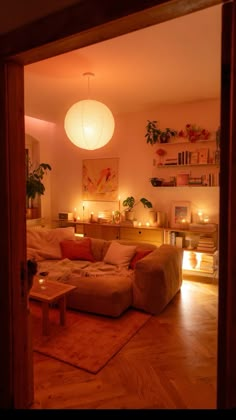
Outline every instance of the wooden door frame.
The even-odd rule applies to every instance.
[[[217,376],[217,408],[236,408],[236,304],[236,228],[236,199],[235,190],[236,168],[236,133],[236,0],[224,3],[222,10],[222,46],[221,69],[221,150],[220,191],[220,206],[219,253],[220,257],[219,272],[219,299],[218,322],[218,353]]]
[[[5,282],[0,282],[1,309],[0,316],[6,323],[0,334],[4,357],[0,359],[0,367],[4,375],[4,389],[0,388],[0,406],[23,408],[27,407],[27,401],[22,391],[27,385],[24,375],[30,376],[26,364],[29,356],[29,365],[33,363],[28,354],[18,348],[29,345],[24,337],[27,323],[27,301],[26,296],[27,284],[26,267],[25,196],[24,163],[24,132],[23,115],[24,105],[22,73],[24,65],[31,63],[89,45],[181,16],[212,6],[227,2],[222,0],[200,0],[193,2],[186,0],[121,0],[115,4],[109,0],[82,0],[79,4],[74,5],[0,37],[0,81],[2,96],[0,100],[0,132],[1,136],[0,151],[0,188],[5,201],[0,206],[3,220],[0,241],[1,256],[0,273]],[[226,251],[220,244],[220,257],[227,257],[228,269],[220,263],[219,328],[219,337],[225,327],[224,342],[219,339],[219,354],[224,359],[217,371],[225,385],[229,383],[233,386],[233,381],[228,381],[230,363],[224,363],[227,358],[232,356],[228,344],[230,331],[226,328],[228,319],[235,319],[235,308],[229,295],[229,290],[235,296],[236,287],[233,285],[234,263],[229,257],[234,256],[236,248],[232,233],[228,230]],[[230,182],[231,177],[234,173],[233,161],[228,172],[221,175],[221,188],[226,189],[231,212],[236,212],[236,207]],[[221,220],[234,222],[228,211],[228,205],[220,199]],[[233,151],[232,137],[235,132],[235,125],[231,116],[229,138],[223,138]],[[233,399],[232,392],[230,398],[225,395],[217,401],[221,407],[232,406]],[[222,390],[218,380],[218,395]],[[231,375],[231,380],[235,378],[236,372]],[[235,113],[233,106],[233,100],[231,97],[231,106]],[[236,5],[234,0],[228,0],[232,4]],[[17,191],[15,181],[18,176]],[[17,156],[14,149],[16,144]],[[221,310],[225,313],[221,317]],[[22,328],[22,334],[18,333]],[[225,387],[229,391],[229,387]]]

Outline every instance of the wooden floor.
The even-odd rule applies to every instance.
[[[181,291],[159,316],[153,316],[145,325],[99,373],[94,375],[47,357],[34,353],[35,405],[31,408],[54,409],[183,409],[216,408],[216,357],[217,343],[218,287],[214,284],[207,284],[200,282],[184,281]],[[93,348],[96,352],[96,342]]]

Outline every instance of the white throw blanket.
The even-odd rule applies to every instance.
[[[48,279],[63,282],[69,282],[71,274],[78,274],[82,276],[98,276],[107,274],[116,275],[128,276],[129,277],[133,274],[133,270],[129,270],[124,268],[117,267],[117,266],[105,263],[101,261],[93,263],[86,261],[72,261],[68,259],[64,259],[60,260],[46,260],[38,262],[38,274],[41,272],[48,272]]]

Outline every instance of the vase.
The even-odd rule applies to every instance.
[[[40,218],[40,208],[36,207],[34,208],[27,208],[26,211],[26,219],[35,219]]]
[[[165,227],[166,223],[166,213],[164,212],[158,211],[157,214],[157,226],[160,227]]]
[[[128,221],[133,221],[134,219],[134,211],[125,211],[125,220]]]
[[[196,253],[192,252],[190,252],[189,255],[189,263],[192,269],[195,269],[197,265],[197,258]]]
[[[152,210],[149,210],[149,217],[148,217],[150,225],[154,225],[156,223],[157,219],[157,215],[156,211]]]

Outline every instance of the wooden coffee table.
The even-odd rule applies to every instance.
[[[50,304],[54,302],[58,302],[60,317],[60,325],[65,325],[66,321],[66,295],[76,288],[76,286],[66,284],[55,281],[49,280],[46,281],[44,288],[38,283],[38,279],[36,276],[34,279],[33,285],[29,293],[29,297],[35,300],[42,302],[42,329],[43,335],[49,335],[49,308]]]

